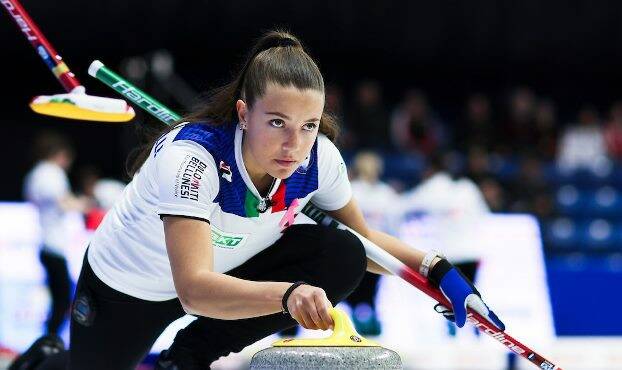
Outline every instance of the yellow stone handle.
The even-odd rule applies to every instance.
[[[334,322],[333,332],[330,337],[335,339],[340,338],[348,338],[353,335],[360,337],[360,336],[356,331],[353,325],[348,316],[345,312],[341,310],[336,308],[332,308],[329,313],[332,318]]]
[[[333,308],[329,312],[334,322],[334,328],[332,334],[327,338],[295,339],[286,339],[280,340],[272,344],[274,347],[305,347],[320,346],[324,347],[328,346],[369,347],[375,347],[380,345],[370,340],[364,338],[357,333],[351,321],[346,313],[339,309]]]

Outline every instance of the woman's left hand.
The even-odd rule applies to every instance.
[[[464,327],[467,315],[467,307],[471,308],[484,317],[502,331],[505,331],[505,325],[489,307],[484,303],[479,292],[467,278],[457,269],[447,261],[443,259],[437,263],[430,272],[429,279],[433,284],[438,286],[444,295],[448,298],[452,305],[453,310],[439,304],[435,305],[435,310],[440,313],[449,320],[455,322],[458,327]]]

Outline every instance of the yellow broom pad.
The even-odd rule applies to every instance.
[[[126,122],[131,120],[136,115],[133,109],[124,100],[73,94],[63,94],[56,96],[37,96],[30,104],[31,109],[37,113],[41,114],[70,119],[106,122]]]

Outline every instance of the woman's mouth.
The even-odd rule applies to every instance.
[[[275,159],[275,162],[281,166],[284,167],[288,168],[291,167],[297,163],[297,161],[291,160],[283,160]]]

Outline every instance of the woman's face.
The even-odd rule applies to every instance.
[[[270,83],[266,88],[265,94],[256,100],[252,107],[248,107],[242,100],[238,100],[236,106],[240,122],[246,124],[245,136],[243,146],[245,166],[251,177],[261,177],[267,173],[271,176],[282,179],[287,178],[299,167],[309,154],[317,136],[324,105],[324,96],[322,92],[308,89],[301,90],[291,86],[286,87]]]

